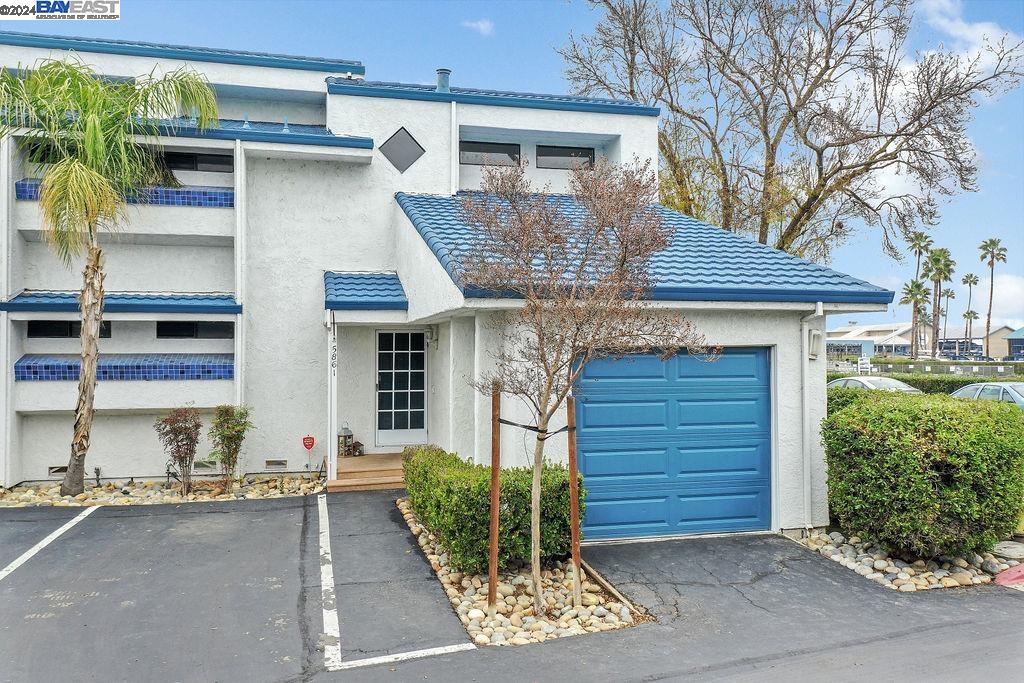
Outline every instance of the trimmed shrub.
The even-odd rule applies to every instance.
[[[847,406],[850,403],[859,399],[863,398],[867,395],[877,393],[870,390],[860,389],[842,388],[836,387],[827,389],[827,415],[831,415]]]
[[[948,394],[960,388],[968,385],[986,381],[997,381],[999,378],[988,378],[975,376],[919,373],[892,373],[887,376],[904,382],[928,394]]]
[[[408,498],[421,522],[437,536],[448,553],[451,566],[460,571],[479,573],[487,570],[489,551],[490,467],[467,463],[456,455],[431,446],[408,448],[403,454],[403,465]],[[530,554],[530,496],[532,473],[530,468],[506,468],[500,472],[501,504],[499,535],[499,565],[506,569],[518,562],[528,562]],[[541,554],[545,557],[566,555],[570,549],[569,496],[568,470],[565,466],[545,465],[542,474],[541,513]],[[581,485],[580,490],[581,516],[585,492]]]
[[[175,408],[153,425],[167,455],[177,468],[182,487],[182,495],[188,495],[191,490],[191,475],[202,425],[201,417],[198,410],[191,406]]]
[[[225,404],[216,407],[208,434],[208,438],[213,448],[211,456],[220,463],[225,479],[230,479],[234,477],[241,448],[247,433],[254,426],[249,420],[250,411],[248,407]]]
[[[975,366],[1000,366],[1012,368],[1015,375],[1024,375],[1024,362],[1014,361],[956,361],[924,359],[913,360],[903,357],[892,358],[880,357],[874,357],[871,361],[873,365],[880,366],[892,365],[897,367],[899,366],[914,365],[918,367],[924,365],[948,367],[964,367],[969,368]]]
[[[863,396],[828,416],[822,426],[828,469],[828,487],[831,510],[845,531],[867,537],[897,552],[926,557],[987,550],[1014,530],[1024,509],[1024,412],[1015,406],[996,402],[969,402],[941,396],[927,396],[880,392],[863,392]]]
[[[890,377],[904,382],[926,393],[933,394],[948,394],[964,386],[986,381],[999,381],[999,378],[991,378],[967,375],[936,374],[920,373],[888,373],[883,375],[874,375]],[[855,375],[848,373],[842,373],[828,372],[826,376],[826,382]]]

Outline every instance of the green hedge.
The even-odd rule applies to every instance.
[[[840,388],[836,387],[827,389],[827,415],[831,415],[847,406],[849,403],[862,398],[868,395],[872,395],[877,392],[861,389]]]
[[[933,394],[948,394],[964,386],[985,381],[1000,381],[1000,378],[989,378],[976,376],[918,373],[889,373],[882,376],[890,377],[904,382],[926,393]],[[852,373],[840,373],[828,372],[827,381],[853,376]]]
[[[941,396],[910,395],[886,392],[862,392],[862,397],[829,415],[823,423],[823,440],[826,450],[830,507],[844,530],[871,538],[895,551],[927,557],[987,550],[1015,529],[1024,509],[1024,412],[1015,406],[996,402],[968,402]]]
[[[453,454],[428,446],[407,449],[403,455],[405,483],[409,499],[420,521],[437,536],[448,553],[450,564],[459,571],[480,572],[487,570],[489,550],[490,467],[470,464]],[[530,555],[530,493],[533,472],[527,468],[506,468],[501,471],[501,511],[499,533],[499,564],[507,569],[515,562],[528,562]],[[570,550],[569,487],[568,469],[563,466],[545,465],[542,475],[541,516],[541,552],[544,557],[566,555]],[[582,515],[585,492],[581,485],[579,494]]]

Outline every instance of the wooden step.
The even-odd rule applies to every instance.
[[[403,470],[400,468],[393,468],[383,467],[379,469],[371,469],[360,471],[354,471],[338,470],[337,477],[338,480],[358,480],[368,478],[377,478],[384,477],[403,476]]]
[[[399,474],[395,475],[372,477],[363,477],[355,479],[338,479],[328,481],[327,486],[328,492],[339,492],[396,489],[404,488],[404,478],[400,472]]]

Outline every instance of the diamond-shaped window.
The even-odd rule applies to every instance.
[[[402,174],[426,152],[407,130],[403,126],[380,146],[380,151],[395,167]]]

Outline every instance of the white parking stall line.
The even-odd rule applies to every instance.
[[[476,649],[476,645],[472,643],[460,643],[462,644],[431,648],[376,657],[347,661],[330,668],[333,671],[351,669],[398,662],[422,658],[446,654]]]
[[[324,638],[324,661],[326,670],[335,670],[342,665],[341,658],[340,629],[337,608],[330,541],[330,532],[326,494],[318,494],[318,505],[321,582]]]
[[[52,532],[21,555],[10,563],[0,571],[0,582],[4,579],[59,537],[95,511],[99,506],[87,507],[79,514]]]

